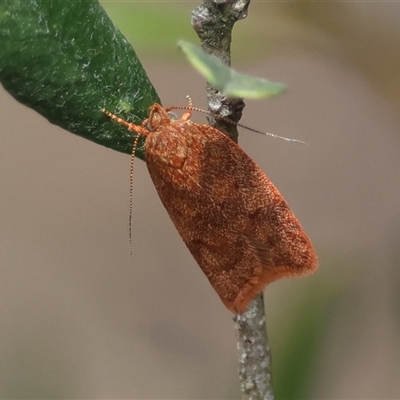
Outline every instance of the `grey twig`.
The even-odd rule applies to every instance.
[[[250,305],[249,309],[244,313],[236,315],[233,317],[237,331],[238,343],[239,371],[239,376],[241,385],[242,397],[246,400],[274,400],[274,396],[271,379],[271,355],[267,337],[266,322],[263,299],[262,293]]]
[[[266,323],[262,293],[251,304],[247,312],[234,316],[235,326],[237,330],[238,342],[239,374],[243,400],[274,400],[271,379],[271,356],[267,338]],[[232,30],[235,22],[247,16],[250,0],[204,0],[202,5],[192,11],[192,25],[199,37],[204,50],[218,57],[227,65],[231,65],[230,47]],[[225,133],[237,142],[238,134],[236,126],[219,120],[218,116],[225,117],[236,122],[240,120],[244,104],[242,99],[227,99],[224,95],[207,83],[208,109],[218,118],[209,117],[209,123]]]
[[[235,22],[246,17],[250,0],[204,0],[203,4],[192,11],[192,25],[200,39],[202,47],[205,51],[218,57],[226,64],[230,66],[231,62],[231,54],[230,49],[232,30]],[[225,133],[237,142],[238,136],[237,126],[218,119],[220,117],[225,117],[235,122],[240,120],[244,106],[243,99],[228,99],[220,92],[207,83],[207,94],[209,111],[217,117],[217,119],[211,116],[208,117],[210,125],[214,126]]]

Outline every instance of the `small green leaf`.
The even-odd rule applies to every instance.
[[[222,61],[213,55],[207,53],[199,47],[188,42],[182,40],[178,42],[178,46],[183,51],[194,68],[213,86],[222,91],[222,93],[228,97],[234,97],[252,99],[256,99],[265,98],[281,94],[286,88],[285,84],[272,82],[262,78],[257,78],[239,73],[222,63]]]

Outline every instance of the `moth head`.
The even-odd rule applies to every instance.
[[[147,126],[150,131],[154,131],[155,130],[160,126],[171,123],[170,122],[170,116],[169,116],[167,111],[159,104],[155,103],[150,107],[148,119],[145,121]]]

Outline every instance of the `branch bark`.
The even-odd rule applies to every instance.
[[[246,400],[274,400],[271,378],[271,356],[268,342],[263,297],[261,293],[250,305],[249,309],[244,313],[233,316],[237,332],[238,342],[239,379],[241,384],[242,398]],[[233,26],[239,20],[247,16],[250,0],[204,0],[203,4],[192,11],[192,25],[201,41],[202,48],[209,53],[213,54],[222,60],[227,65],[231,66],[231,55],[230,48]],[[208,110],[217,118],[209,117],[209,124],[224,132],[236,142],[238,141],[238,135],[237,126],[222,122],[218,117],[225,117],[236,122],[240,120],[245,105],[242,99],[228,99],[220,92],[207,83]]]
[[[271,354],[267,335],[266,324],[266,320],[264,308],[263,294],[261,294],[251,303],[249,308],[245,313],[239,314],[234,316],[235,327],[237,331],[238,345],[237,344],[239,366],[238,370],[243,400],[274,400],[274,396],[271,375]]]
[[[205,0],[203,4],[196,8],[192,13],[192,25],[200,39],[202,48],[207,52],[216,56],[229,66],[231,65],[231,54],[230,49],[232,30],[235,22],[246,17],[250,0]],[[238,132],[236,126],[225,122],[218,119],[218,117],[225,117],[235,122],[239,121],[242,115],[242,111],[245,105],[242,99],[228,99],[220,92],[207,83],[207,91],[208,107],[211,114],[208,118],[209,124],[224,132],[236,142],[238,141]]]

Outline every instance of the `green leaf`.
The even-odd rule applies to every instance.
[[[228,97],[233,97],[253,99],[259,99],[274,96],[282,93],[286,88],[285,84],[272,82],[262,78],[257,78],[239,73],[222,63],[222,61],[213,55],[207,53],[199,47],[182,40],[178,42],[178,46],[183,51],[194,68],[207,79],[208,82],[215,87]]]
[[[100,110],[104,108],[139,125],[147,116],[148,107],[159,99],[132,47],[111,21],[97,0],[2,0],[0,4],[0,80],[3,85],[16,99],[40,113],[51,122],[81,136],[100,144],[125,153],[131,152],[133,134],[121,126],[109,120]],[[139,157],[144,158],[142,140],[138,152]]]

